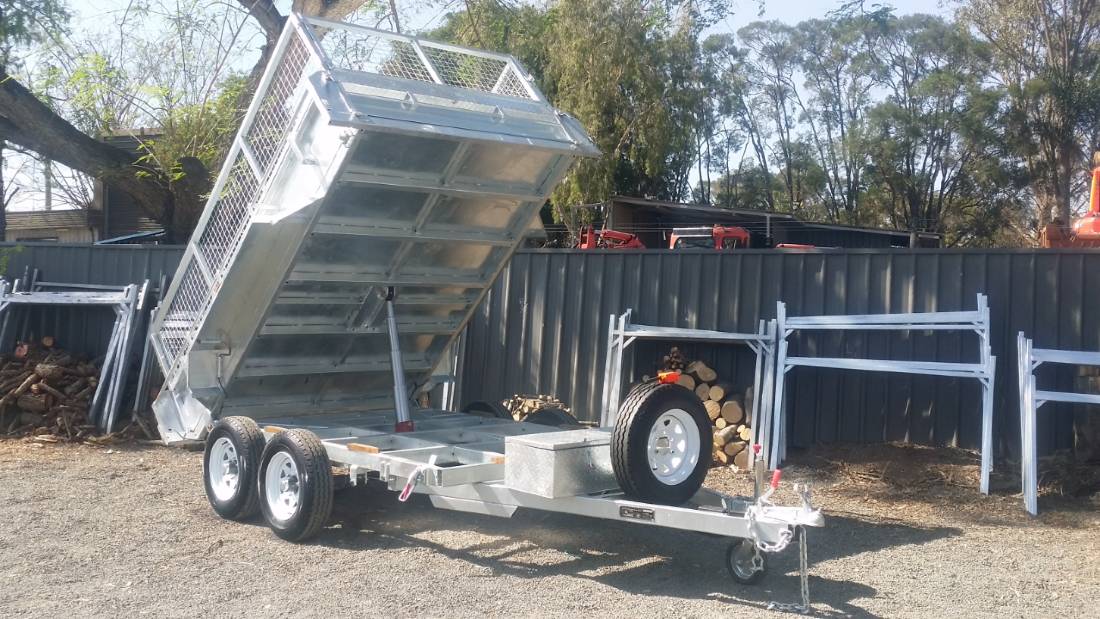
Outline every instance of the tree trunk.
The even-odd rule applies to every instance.
[[[0,138],[13,142],[38,153],[44,157],[108,182],[130,195],[144,212],[166,228],[170,228],[173,197],[165,184],[158,181],[158,175],[151,171],[149,177],[139,177],[135,157],[126,151],[106,144],[86,135],[46,106],[20,82],[6,73],[0,73]]]

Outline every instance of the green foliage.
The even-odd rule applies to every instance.
[[[4,69],[13,59],[13,55],[16,48],[38,43],[61,34],[69,18],[69,14],[62,0],[0,0],[0,69]]]
[[[6,247],[0,248],[0,278],[6,275],[12,256],[23,251],[23,245],[16,245],[11,247]]]
[[[512,53],[532,72],[540,89],[558,106],[574,115],[588,130],[603,154],[599,159],[582,161],[553,195],[559,219],[561,206],[602,201],[615,194],[642,195],[665,199],[687,198],[689,173],[696,158],[696,130],[704,114],[705,90],[699,65],[698,33],[707,23],[724,12],[723,3],[654,3],[641,0],[559,0],[544,8],[526,6],[515,8],[493,1],[467,3],[468,9],[449,16],[444,25],[427,36]]]
[[[167,110],[161,120],[158,135],[144,142],[143,149],[147,152],[140,160],[166,172],[171,183],[183,180],[184,172],[180,162],[188,158],[195,158],[208,170],[217,169],[241,119],[241,113],[237,105],[247,81],[244,75],[230,75],[218,88],[216,96],[209,101],[180,105]]]

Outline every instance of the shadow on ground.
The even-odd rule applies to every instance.
[[[354,550],[425,548],[451,559],[465,561],[484,569],[486,577],[505,575],[532,579],[556,576],[584,578],[633,594],[692,599],[709,599],[764,609],[771,601],[792,603],[800,600],[797,545],[792,544],[785,552],[769,556],[769,574],[756,586],[740,586],[727,575],[723,560],[728,540],[708,535],[519,509],[511,520],[435,509],[424,496],[415,496],[404,505],[380,485],[347,489],[338,494],[332,522],[315,543]],[[900,545],[917,545],[960,534],[959,530],[947,527],[919,528],[907,525],[874,523],[850,517],[827,517],[827,527],[809,531],[810,573],[814,563]],[[811,600],[821,616],[873,616],[858,605],[858,601],[877,595],[877,590],[850,580],[842,581],[810,576]],[[459,549],[440,540],[444,531],[472,532],[477,542]]]

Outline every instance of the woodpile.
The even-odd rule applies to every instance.
[[[678,347],[673,347],[662,359],[663,371],[674,370],[681,371],[678,384],[694,392],[701,401],[713,425],[712,457],[715,462],[725,465],[732,464],[743,470],[748,470],[750,455],[748,444],[752,434],[752,412],[754,399],[751,386],[744,388],[737,387],[730,382],[721,379],[716,371],[701,360],[687,361]]]
[[[88,420],[88,411],[98,384],[99,369],[95,364],[56,347],[54,337],[46,336],[37,341],[19,342],[11,355],[0,356],[0,434],[10,437],[29,436],[40,442],[77,441],[104,442],[112,438],[96,436],[96,426]]]
[[[522,421],[529,415],[544,408],[556,408],[572,414],[570,408],[557,398],[549,395],[535,394],[517,394],[501,402],[516,421]]]

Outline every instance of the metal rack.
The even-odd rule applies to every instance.
[[[109,433],[115,428],[131,357],[129,351],[132,345],[137,319],[143,309],[149,286],[147,279],[141,286],[135,284],[119,287],[101,287],[42,282],[35,287],[78,288],[74,291],[46,291],[32,288],[30,292],[20,292],[9,282],[0,280],[0,313],[3,317],[3,326],[0,341],[7,336],[8,311],[12,306],[21,305],[77,306],[88,307],[109,307],[114,311],[116,318],[101,369],[98,384],[88,411],[88,419],[96,424],[100,430]]]
[[[630,323],[632,310],[628,310],[619,316],[610,315],[605,363],[603,396],[601,402],[600,426],[605,427],[614,427],[620,404],[621,396],[623,355],[628,347],[639,339],[667,340],[746,345],[754,352],[756,358],[754,371],[753,394],[760,394],[754,405],[751,443],[747,446],[753,462],[757,457],[754,445],[761,445],[761,453],[768,453],[771,446],[771,410],[775,362],[776,320],[760,321],[756,333],[739,333],[708,330],[664,327],[634,324]]]
[[[1063,364],[1082,366],[1100,366],[1100,352],[1059,350],[1055,349],[1035,349],[1031,339],[1025,337],[1024,332],[1019,332],[1017,338],[1018,379],[1021,444],[1021,481],[1025,508],[1031,516],[1037,515],[1038,468],[1037,463],[1037,410],[1049,402],[1059,402],[1081,404],[1100,404],[1100,394],[1088,394],[1037,389],[1035,370],[1044,363]]]
[[[777,378],[775,387],[773,427],[778,435],[771,441],[772,449],[767,460],[772,469],[785,459],[787,426],[784,413],[785,376],[793,367],[814,367],[978,379],[982,388],[982,405],[981,492],[988,494],[992,457],[992,435],[993,395],[996,357],[991,354],[989,309],[986,296],[978,293],[976,311],[787,317],[785,303],[777,303],[778,340],[777,351]],[[977,354],[979,359],[976,363],[850,358],[788,356],[788,337],[795,331],[970,331],[978,336]]]

